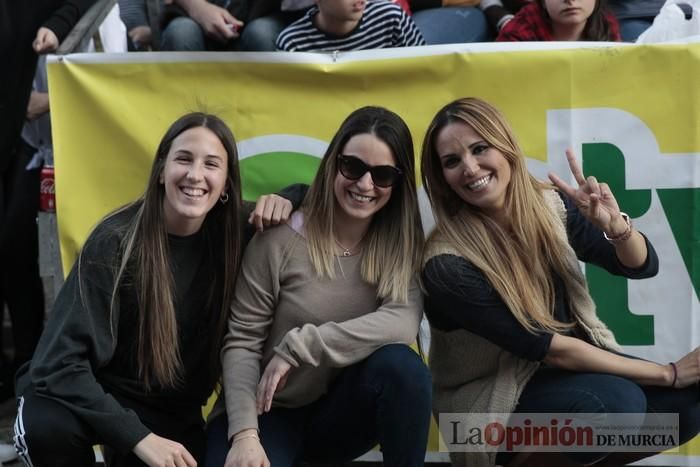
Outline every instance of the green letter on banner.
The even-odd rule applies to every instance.
[[[591,294],[597,306],[598,314],[614,333],[619,343],[623,345],[654,345],[654,317],[649,315],[635,315],[629,311],[627,278],[615,276],[600,268],[592,265],[586,265],[586,274]],[[605,143],[583,144],[583,170],[585,175],[593,175],[600,181],[608,183],[618,202],[621,210],[627,212],[631,218],[640,217],[649,209],[651,201],[651,190],[627,190],[625,182],[625,162],[623,153],[614,145]]]
[[[657,189],[657,193],[676,242],[697,296],[700,296],[700,259],[697,255],[700,251],[696,246],[698,242],[698,228],[698,211],[695,206],[700,205],[700,190],[696,188],[677,188],[675,189]]]

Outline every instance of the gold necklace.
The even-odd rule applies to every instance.
[[[343,250],[342,256],[347,257],[352,256],[352,250],[353,250],[359,245],[362,240],[361,238],[356,244],[349,248],[344,247],[334,236],[334,240],[337,245]]]

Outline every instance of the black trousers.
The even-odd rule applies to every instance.
[[[132,452],[120,452],[111,448],[106,440],[99,439],[93,430],[68,408],[57,401],[36,395],[34,389],[30,386],[18,400],[18,413],[14,429],[15,446],[21,458],[26,464],[35,467],[92,467],[95,463],[93,445],[103,445],[105,464],[109,467],[138,467],[147,466]],[[128,406],[124,400],[119,400],[122,405],[135,411],[147,427],[158,435],[180,443],[192,454],[201,466],[205,444],[203,423],[184,425],[171,414],[162,414],[136,405]]]
[[[10,313],[15,354],[14,364],[8,369],[11,374],[23,363],[31,359],[43,328],[44,306],[43,290],[38,267],[38,232],[36,220],[39,202],[40,169],[29,170],[25,168],[36,150],[22,141],[14,153],[7,171],[3,174],[1,184],[3,205],[1,210],[4,214],[0,223],[0,298],[0,310],[5,303]]]

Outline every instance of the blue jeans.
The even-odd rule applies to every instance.
[[[679,434],[680,444],[687,442],[700,432],[700,393],[697,385],[682,389],[652,386],[641,386],[633,381],[613,375],[598,373],[583,373],[548,367],[541,367],[527,384],[522,393],[515,411],[517,413],[648,413],[679,413]],[[590,464],[606,457],[609,453],[570,452],[564,454],[572,461],[583,464]],[[499,453],[497,461],[505,463],[512,457],[512,453]]]
[[[651,26],[653,22],[653,18],[635,18],[631,19],[625,19],[619,20],[621,37],[623,42],[635,42],[639,35]]]
[[[428,45],[458,43],[484,42],[493,40],[485,14],[477,7],[442,7],[416,11],[413,15],[413,19]]]
[[[273,14],[255,19],[246,24],[242,31],[240,41],[240,50],[247,51],[276,51],[276,40],[279,34],[288,26],[304,14],[305,10],[301,11],[285,12],[278,12]]]
[[[236,50],[238,46],[238,40],[232,39],[225,43],[220,42],[214,39],[207,37],[200,25],[191,18],[186,16],[180,16],[171,20],[167,25],[162,32],[160,51],[225,51]]]
[[[206,50],[206,44],[204,32],[200,26],[191,18],[184,16],[174,18],[162,31],[160,51],[202,51]]]
[[[344,369],[325,395],[309,405],[297,408],[275,408],[259,417],[260,440],[273,467],[291,467],[301,460],[315,463],[348,462],[370,450],[378,443],[382,446],[384,465],[408,467],[423,466],[427,442],[430,418],[431,394],[431,379],[429,371],[417,354],[406,345],[392,344],[380,348],[365,360]],[[207,442],[205,467],[223,467],[229,448],[227,433],[227,416],[221,415],[210,422],[207,428]]]

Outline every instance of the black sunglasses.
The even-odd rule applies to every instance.
[[[350,180],[356,180],[362,178],[369,170],[374,185],[385,188],[393,185],[399,179],[402,174],[401,170],[391,165],[369,166],[358,157],[346,155],[338,155],[338,168],[341,174],[346,178]]]

